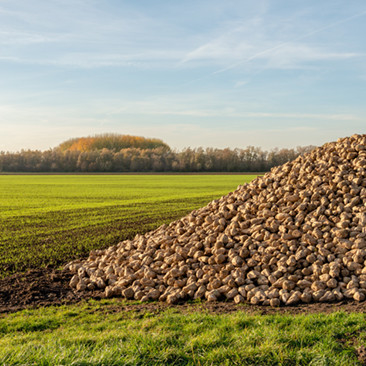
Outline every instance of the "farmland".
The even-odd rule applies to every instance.
[[[87,175],[5,175],[0,177],[0,276],[48,265],[54,266],[61,265],[69,260],[87,255],[91,249],[106,247],[133,236],[137,233],[143,233],[160,225],[171,221],[234,189],[240,184],[252,180],[254,176],[246,175]]]
[[[76,304],[29,309],[0,315],[0,364],[9,365],[25,364],[62,365],[254,365],[364,365],[366,358],[365,308],[350,305],[321,307],[283,308],[265,311],[259,306],[225,304],[221,307],[206,307],[204,302],[194,301],[185,305],[171,306],[118,299],[84,300]],[[91,249],[105,247],[173,220],[236,188],[238,184],[250,181],[255,176],[241,175],[192,175],[188,176],[122,175],[57,176],[52,175],[0,176],[1,277],[31,268],[47,266],[60,266],[71,259],[86,256]]]

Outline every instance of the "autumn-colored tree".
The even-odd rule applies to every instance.
[[[81,151],[83,152],[107,149],[116,152],[128,148],[151,149],[159,148],[160,147],[166,150],[170,150],[170,147],[160,139],[140,137],[141,136],[135,136],[115,134],[102,134],[93,136],[70,139],[60,144],[57,148],[61,151]]]

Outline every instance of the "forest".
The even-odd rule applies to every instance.
[[[87,151],[63,151],[56,149],[44,151],[24,150],[16,153],[0,152],[0,172],[7,172],[140,172],[264,172],[269,170],[273,167],[294,159],[301,154],[310,151],[313,147],[299,147],[295,149],[275,149],[267,152],[257,147],[251,146],[244,149],[187,148],[182,151],[167,150],[161,147],[152,149],[126,148],[116,152],[105,148],[101,150]]]
[[[160,139],[148,139],[143,137],[112,134],[104,134],[90,137],[75,138],[65,141],[55,148],[44,151],[36,150],[22,150],[18,152],[0,152],[0,172],[72,172],[76,173],[89,172],[265,172],[276,166],[292,160],[298,156],[312,150],[315,146],[299,147],[292,149],[274,149],[268,152],[258,147],[250,146],[242,149],[194,148],[186,148],[181,151],[173,150]]]

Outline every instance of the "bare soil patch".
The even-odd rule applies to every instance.
[[[46,306],[72,304],[77,303],[83,300],[104,298],[104,291],[99,290],[93,291],[76,291],[69,286],[69,282],[72,276],[72,272],[50,268],[43,268],[22,273],[18,273],[0,280],[0,313],[9,313],[30,308],[36,308]],[[300,304],[293,306],[283,306],[275,308],[266,306],[243,304],[237,305],[233,302],[213,302],[183,303],[174,305],[170,305],[166,303],[158,302],[137,303],[134,301],[129,302],[120,298],[121,304],[116,304],[103,306],[100,310],[108,313],[117,312],[134,311],[143,314],[148,312],[153,313],[159,313],[169,308],[173,308],[179,311],[186,312],[199,311],[207,311],[214,314],[221,314],[230,313],[238,311],[244,311],[250,314],[260,314],[264,315],[277,314],[297,314],[320,313],[331,313],[336,311],[355,312],[366,312],[366,302],[345,301],[341,301],[333,303],[322,303]]]
[[[62,271],[49,268],[30,270],[24,273],[18,273],[0,280],[0,313],[13,312],[28,308],[35,308],[43,306],[69,304],[78,302],[84,299],[93,297],[98,298],[101,294],[94,290],[92,294],[77,293],[69,288],[68,283],[72,275],[67,271]]]

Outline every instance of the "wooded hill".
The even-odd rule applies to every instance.
[[[160,139],[148,138],[137,136],[113,134],[102,134],[93,136],[70,139],[60,144],[56,149],[64,152],[67,151],[82,151],[82,152],[106,149],[113,151],[119,151],[126,148],[149,149],[163,148],[170,151],[170,147]]]
[[[142,137],[107,134],[91,137],[70,139],[64,142],[57,147],[46,151],[32,150],[23,150],[16,153],[0,152],[0,171],[5,172],[263,172],[294,159],[301,154],[311,151],[314,146],[298,147],[294,149],[274,149],[270,151],[265,151],[257,147],[250,146],[243,149],[187,148],[181,151],[172,151],[169,146],[159,139],[147,139]]]

